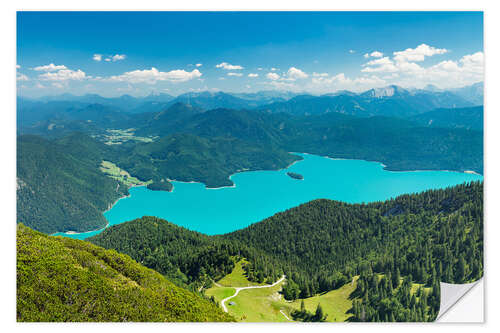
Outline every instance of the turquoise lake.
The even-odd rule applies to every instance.
[[[230,177],[237,186],[215,189],[207,189],[202,183],[191,183],[173,182],[174,188],[173,192],[152,191],[144,187],[131,188],[129,197],[120,199],[110,210],[104,213],[110,225],[118,224],[147,215],[160,217],[183,227],[210,235],[227,233],[247,226],[279,212],[314,199],[325,198],[352,203],[370,202],[384,200],[406,193],[420,192],[429,189],[443,188],[469,181],[484,179],[481,175],[446,171],[421,171],[401,172],[385,171],[381,163],[358,160],[333,159],[307,154],[299,154],[305,158],[286,169],[277,171],[256,171],[237,173]],[[103,230],[77,234],[56,234],[81,239],[97,234]],[[290,171],[304,175],[304,180],[293,179],[285,173]]]

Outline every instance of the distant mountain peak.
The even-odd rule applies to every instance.
[[[432,84],[428,84],[422,89],[424,90],[434,92],[441,92],[444,90]]]
[[[390,85],[385,87],[379,88],[374,88],[367,91],[361,94],[362,95],[360,96],[377,98],[390,97],[397,95],[407,94],[408,90],[396,85]]]

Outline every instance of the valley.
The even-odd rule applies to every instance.
[[[18,136],[18,221],[34,229],[69,239],[75,238],[128,255],[139,264],[156,271],[175,285],[213,303],[235,320],[248,322],[335,321],[432,321],[439,310],[439,280],[460,283],[474,280],[482,276],[482,141],[482,107],[409,111],[404,117],[376,111],[379,103],[402,103],[417,96],[393,87],[388,90],[368,92],[357,97],[372,105],[369,114],[338,112],[326,105],[326,112],[297,111],[297,101],[310,102],[313,108],[332,98],[291,96],[271,103],[292,103],[293,109],[264,109],[258,104],[253,110],[228,108],[239,104],[232,98],[226,104],[220,94],[204,95],[197,104],[183,104],[181,99],[171,101],[152,112],[122,111],[113,106],[79,104],[77,118],[70,111],[20,128],[29,133]],[[467,248],[465,259],[457,257],[448,247],[451,237],[462,253]],[[452,233],[448,223],[457,226]],[[189,102],[199,97],[191,94]],[[438,100],[452,97],[444,94]]]

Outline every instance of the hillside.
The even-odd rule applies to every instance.
[[[288,281],[282,290],[286,300],[311,297],[319,293],[338,289],[360,274],[356,294],[362,302],[352,309],[353,320],[381,321],[385,320],[410,321],[433,320],[439,311],[439,281],[451,283],[465,283],[477,280],[483,275],[483,206],[482,183],[474,182],[449,188],[401,196],[391,200],[367,204],[350,204],[329,200],[315,200],[275,215],[241,230],[221,236],[207,236],[184,229],[157,218],[147,217],[111,227],[88,240],[98,245],[127,253],[133,258],[161,271],[164,264],[170,272],[177,270],[187,276],[186,280],[198,286],[210,286],[209,281],[218,279],[233,270],[229,260],[233,256],[247,258],[249,262],[244,267],[248,279],[259,283],[276,281],[284,272]],[[377,304],[384,299],[393,304],[391,309],[378,313]],[[412,301],[413,284],[420,284],[425,290],[425,296],[421,292]],[[420,308],[419,316],[414,317],[409,310],[414,306]],[[192,271],[193,263],[203,263],[203,269]],[[386,279],[374,278],[376,274],[383,274]],[[211,253],[212,260],[201,254]],[[367,318],[368,308],[371,318]]]
[[[420,114],[412,117],[409,119],[428,127],[437,127],[456,128],[471,129],[481,131],[483,131],[483,124],[484,120],[483,111],[483,106],[476,106],[478,107],[446,109],[439,109]]]
[[[191,181],[202,182],[208,187],[232,186],[233,182],[229,179],[230,175],[243,170],[275,170],[284,168],[301,158],[269,145],[264,145],[231,137],[211,137],[207,138],[189,134],[174,134],[160,139],[152,143],[140,144],[127,153],[121,154],[114,162],[121,167],[140,179],[145,180],[153,179],[155,183],[165,182],[169,179],[187,182]]]
[[[86,231],[101,228],[106,225],[106,221],[102,213],[119,198],[128,194],[127,186],[105,175],[99,168],[105,149],[103,145],[83,135],[76,134],[56,141],[51,141],[35,136],[19,136],[17,142],[17,221],[37,230],[48,233],[52,233],[60,231]]]
[[[395,118],[382,117],[359,118],[335,114],[327,114],[318,116],[301,119],[300,126],[296,124],[290,127],[284,126],[283,133],[284,139],[282,145],[286,151],[307,152],[313,154],[337,158],[358,159],[383,162],[388,170],[400,171],[417,170],[452,170],[459,171],[472,170],[479,173],[483,173],[483,132],[458,128],[444,128],[424,127],[409,121]]]
[[[47,236],[19,224],[17,228],[17,322],[74,322],[141,321],[157,322],[174,321],[233,321],[232,317],[224,313],[212,303],[188,291],[174,285],[157,272],[142,266],[127,256],[111,250],[105,250],[87,242],[67,238]]]

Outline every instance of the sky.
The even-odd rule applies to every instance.
[[[422,88],[429,84],[445,89],[466,86],[483,80],[484,65],[483,44],[483,12],[17,12],[17,90],[19,96],[34,97],[67,93],[78,95],[94,93],[109,97],[123,95],[144,96],[153,93],[179,94],[192,91],[254,92],[264,90],[283,90],[316,94],[331,93],[340,90],[362,91],[394,84],[409,88]]]

